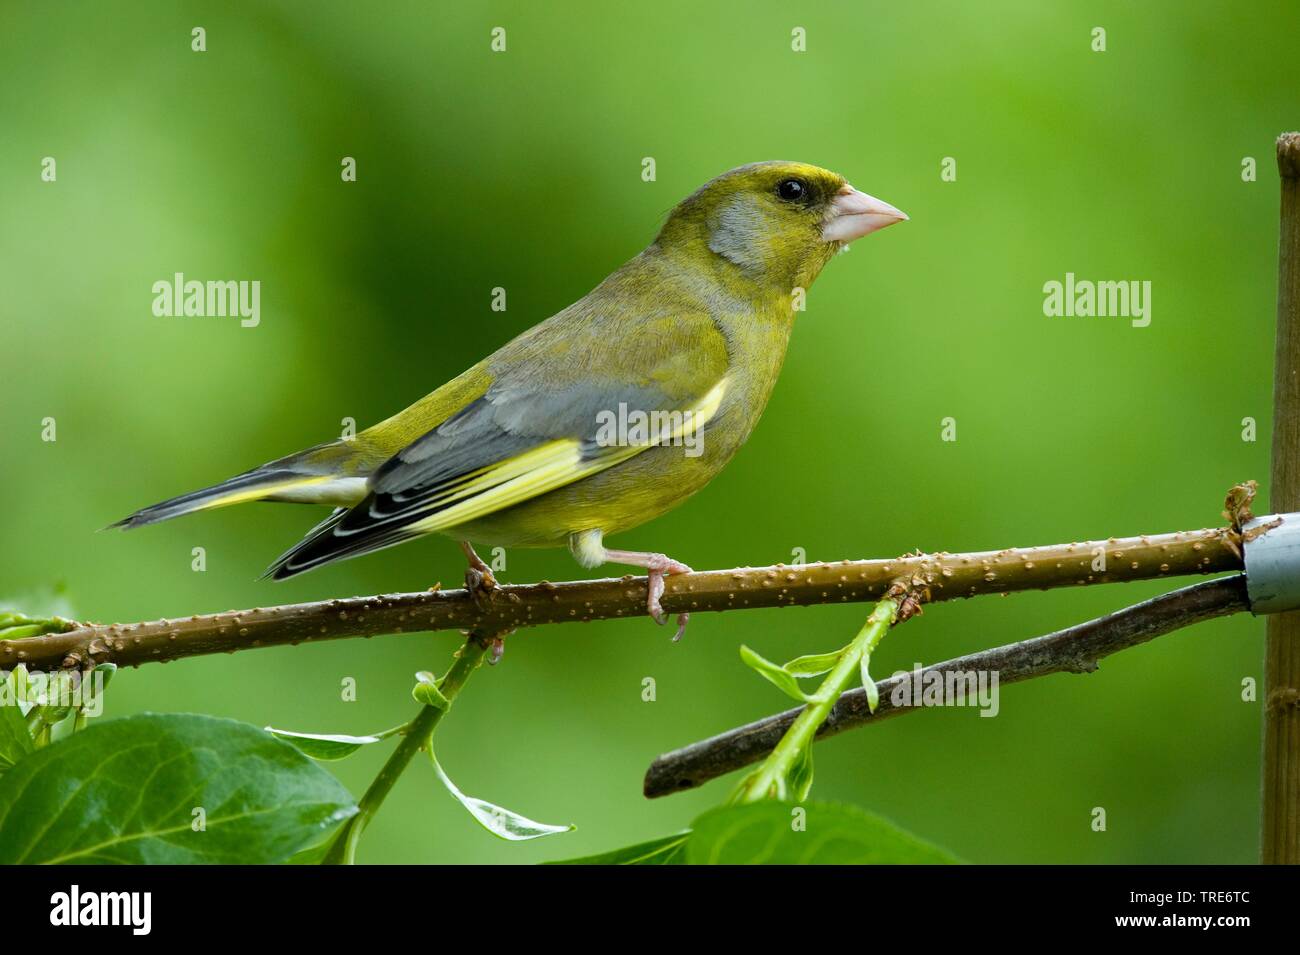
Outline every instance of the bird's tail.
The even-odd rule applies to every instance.
[[[335,561],[348,559],[401,543],[422,535],[407,528],[394,528],[385,534],[341,546],[334,534],[335,528],[349,512],[349,507],[339,507],[310,531],[305,538],[276,559],[262,575],[263,579],[283,580]]]
[[[284,500],[311,500],[317,487],[333,481],[333,475],[307,472],[288,465],[288,459],[257,468],[210,487],[191,492],[142,509],[109,526],[113,528],[130,529],[160,522],[189,513],[274,497]]]

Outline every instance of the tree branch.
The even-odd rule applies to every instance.
[[[918,674],[982,671],[997,672],[999,686],[1060,672],[1090,673],[1101,658],[1195,623],[1249,609],[1244,575],[1238,574],[1189,586],[1101,617],[1053,633],[950,660],[878,682],[879,706],[871,715],[864,690],[858,688],[841,696],[817,734],[818,740],[921,708],[893,704],[893,692],[905,680],[918,680]],[[764,758],[806,708],[800,706],[659,756],[648,769],[643,786],[645,797],[653,798],[692,788]]]
[[[64,632],[0,641],[0,670],[23,664],[30,670],[49,670],[110,662],[124,666],[261,647],[380,634],[439,630],[510,629],[546,624],[637,616],[645,613],[647,578],[629,576],[617,579],[504,586],[481,607],[466,590],[379,595],[126,624],[79,625]],[[925,591],[928,602],[1006,592],[1241,570],[1239,534],[1228,527],[963,554],[917,554],[896,558],[698,572],[669,577],[661,605],[668,614],[879,600],[898,579]]]

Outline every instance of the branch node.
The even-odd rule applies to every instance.
[[[1229,521],[1232,529],[1240,534],[1244,525],[1253,519],[1251,507],[1258,490],[1258,482],[1252,479],[1233,486],[1226,496],[1222,516]]]
[[[931,592],[927,581],[916,574],[909,579],[897,579],[891,583],[885,596],[898,602],[898,606],[893,625],[900,624],[923,613],[921,601],[930,599]]]
[[[1289,687],[1281,687],[1272,691],[1267,698],[1266,711],[1275,715],[1280,714],[1290,709],[1300,708],[1300,689]]]
[[[472,641],[487,653],[487,662],[493,666],[500,662],[504,653],[505,643],[505,638],[514,633],[517,628],[508,626],[487,627],[481,626],[464,633],[468,642]]]

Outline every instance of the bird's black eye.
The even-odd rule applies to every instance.
[[[791,178],[781,181],[777,187],[777,193],[780,199],[789,202],[797,202],[802,200],[808,195],[808,186],[803,180]]]

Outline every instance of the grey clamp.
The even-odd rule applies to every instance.
[[[1300,512],[1252,518],[1242,526],[1244,560],[1247,580],[1247,591],[1251,612],[1255,614],[1272,614],[1300,608]]]

